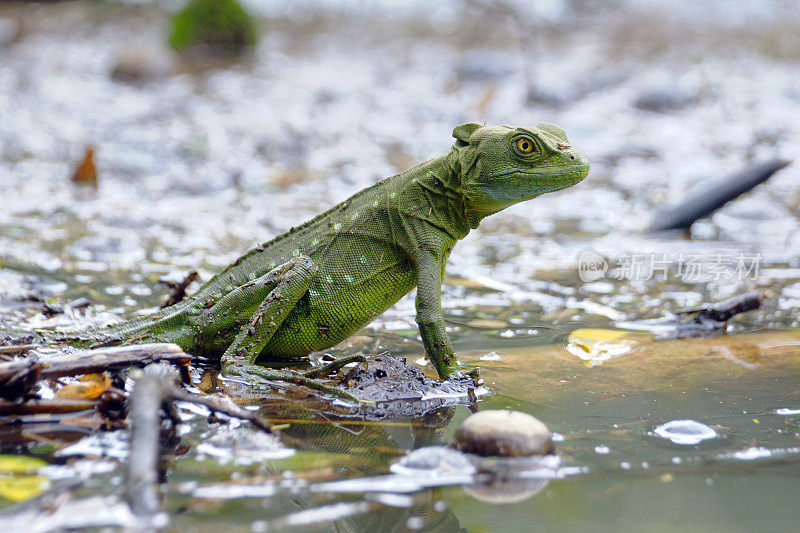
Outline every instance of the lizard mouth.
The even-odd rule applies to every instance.
[[[545,169],[541,170],[531,169],[518,169],[509,173],[509,175],[525,181],[529,181],[538,186],[550,186],[562,188],[574,185],[580,182],[588,175],[589,169],[589,163],[586,161],[579,164],[567,167],[560,171],[553,169]]]
[[[479,186],[487,196],[497,201],[519,201],[570,187],[580,182],[589,174],[589,162],[584,160],[580,163],[559,169],[548,168],[540,169],[515,169],[494,176]]]

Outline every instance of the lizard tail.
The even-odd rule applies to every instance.
[[[45,337],[40,333],[36,331],[16,328],[4,327],[0,327],[0,346],[5,345],[18,344],[22,343],[29,344],[38,344],[46,341]]]

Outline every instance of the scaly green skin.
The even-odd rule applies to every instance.
[[[269,379],[285,379],[298,375],[256,367],[257,362],[289,360],[331,347],[353,334],[416,287],[417,324],[428,356],[442,379],[458,373],[458,363],[446,332],[441,310],[441,289],[446,261],[456,242],[478,225],[481,219],[515,203],[574,185],[588,174],[588,160],[569,146],[565,132],[551,124],[541,123],[529,128],[493,127],[465,124],[454,129],[455,144],[450,152],[369,187],[304,224],[248,252],[182,302],[147,316],[107,327],[45,335],[45,339],[83,346],[139,342],[174,342],[190,353],[221,358],[226,372]]]

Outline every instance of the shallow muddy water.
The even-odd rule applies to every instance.
[[[480,368],[491,394],[481,397],[476,409],[511,408],[534,414],[556,432],[561,464],[550,476],[498,487],[452,485],[409,489],[379,481],[404,451],[446,443],[470,410],[465,406],[439,409],[420,418],[365,421],[294,389],[253,393],[233,386],[247,404],[281,427],[282,444],[259,436],[234,420],[208,424],[202,411],[183,409],[187,422],[164,488],[170,530],[297,530],[573,531],[792,531],[798,522],[800,435],[800,253],[800,168],[796,163],[694,227],[690,237],[641,233],[656,208],[682,198],[692,186],[762,159],[797,157],[800,138],[799,8],[788,2],[740,2],[722,14],[705,2],[655,3],[648,8],[621,1],[608,11],[544,1],[534,13],[487,8],[472,2],[414,3],[351,7],[320,1],[306,12],[275,2],[253,2],[265,31],[253,56],[233,65],[200,70],[182,63],[165,48],[166,16],[158,4],[99,2],[0,6],[0,31],[14,25],[20,35],[0,44],[0,318],[5,325],[52,326],[123,318],[158,305],[166,290],[156,279],[198,269],[203,280],[256,244],[267,240],[376,181],[450,149],[452,127],[467,121],[506,124],[558,123],[593,164],[589,177],[579,186],[516,206],[490,218],[456,247],[448,266],[443,303],[451,337],[463,362]],[[126,516],[117,509],[126,439],[121,431],[61,443],[4,445],[4,452],[37,455],[53,465],[44,469],[54,495],[74,487],[59,509],[92,525],[125,525]],[[578,357],[575,330],[608,330],[756,289],[767,292],[763,309],[734,318],[725,337],[668,341],[640,331],[606,339],[615,357]],[[416,332],[412,293],[331,355],[389,352],[424,366],[422,347]],[[69,178],[87,146],[94,146],[99,187],[76,186]],[[72,315],[45,316],[33,296],[62,304],[85,296],[93,305]],[[139,81],[117,81],[111,72],[131,63],[149,74]],[[0,498],[10,524],[30,523],[31,517]],[[601,276],[582,280],[578,267],[592,263],[606,267]],[[330,483],[358,480],[347,492]],[[513,16],[536,22],[517,25]]]

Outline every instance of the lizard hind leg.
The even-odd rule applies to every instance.
[[[354,397],[338,389],[324,385],[309,377],[288,371],[262,367],[254,363],[260,353],[281,325],[300,298],[304,295],[317,273],[317,267],[309,257],[301,256],[276,268],[252,283],[259,286],[273,287],[250,318],[243,324],[233,340],[221,357],[223,372],[228,375],[240,377],[252,382],[282,381],[305,386],[317,391],[337,396],[352,401],[357,401]],[[229,302],[235,305],[235,301]]]
[[[240,326],[236,335],[221,357],[223,369],[244,363],[253,364],[263,349],[307,290],[317,273],[317,268],[311,259],[305,256],[300,256],[280,265],[268,273],[250,283],[263,289],[258,298],[264,297],[260,304],[244,323]],[[224,302],[232,308],[245,305],[258,293],[254,292],[249,295],[243,294],[229,302]],[[267,288],[269,292],[264,296],[263,288]],[[230,314],[223,309],[219,314]],[[214,307],[224,303],[220,301]]]

